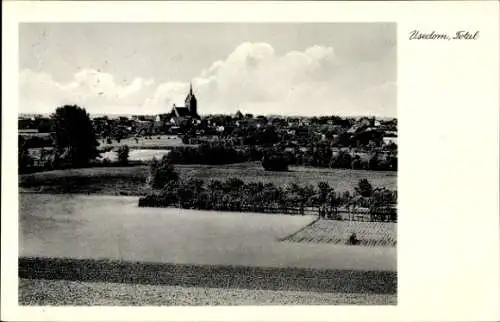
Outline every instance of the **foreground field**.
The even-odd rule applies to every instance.
[[[166,306],[189,305],[193,306],[216,305],[335,305],[343,304],[347,305],[351,304],[370,305],[397,305],[397,296],[393,294],[327,293],[287,291],[254,290],[193,287],[146,285],[115,283],[105,283],[69,281],[39,280],[20,279],[18,299],[20,305],[61,305],[84,306],[102,305],[117,306]]]
[[[291,267],[396,271],[396,249],[392,247],[366,247],[324,244],[300,243],[287,243],[279,241],[294,233],[314,220],[315,216],[302,216],[186,210],[173,208],[138,208],[137,197],[85,195],[20,194],[20,234],[19,255],[29,257],[82,258],[99,258],[170,263],[184,263],[206,265],[235,265],[269,267]]]
[[[397,243],[396,223],[376,222],[337,221],[325,220],[319,220],[291,235],[285,238],[284,241],[293,242],[319,243],[342,244],[346,244],[351,234],[355,233],[359,241],[359,245],[364,246],[390,246],[395,247]]]
[[[397,189],[397,173],[389,172],[337,169],[322,169],[299,167],[291,167],[289,172],[280,172],[264,171],[258,161],[238,164],[216,166],[200,165],[176,165],[176,169],[182,177],[194,177],[205,180],[216,179],[222,179],[233,176],[249,182],[262,181],[266,182],[270,181],[278,185],[294,182],[316,184],[321,181],[328,181],[336,191],[352,191],[359,180],[366,177],[373,185],[390,189]],[[145,184],[148,171],[148,166],[136,166],[132,167],[116,167],[61,170],[29,174],[19,176],[19,184],[22,190],[53,193],[95,193],[117,195],[144,195],[147,191]]]
[[[190,287],[263,290],[338,293],[395,294],[397,289],[397,272],[370,270],[350,270],[303,268],[282,266],[276,267],[228,265],[207,265],[127,261],[119,260],[51,258],[41,257],[24,257],[19,259],[19,278],[34,279],[63,280],[86,282],[99,282],[150,285],[164,285]]]

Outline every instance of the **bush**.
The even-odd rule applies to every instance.
[[[340,151],[339,153],[331,157],[330,164],[329,163],[330,168],[351,168],[352,160],[350,154]]]
[[[148,178],[148,182],[150,186],[154,189],[160,189],[164,188],[167,184],[178,181],[179,177],[178,173],[177,173],[167,157],[166,155],[159,161],[154,158],[150,166],[150,172]]]
[[[120,164],[128,164],[129,154],[129,149],[128,145],[124,145],[119,147],[117,152],[118,160]]]
[[[355,191],[360,195],[363,197],[371,197],[373,192],[373,187],[370,182],[366,179],[363,179],[359,180],[358,184],[355,188]]]
[[[287,171],[288,169],[288,160],[285,159],[285,157],[277,155],[265,155],[262,160],[262,164],[263,168],[267,171]]]
[[[356,245],[360,242],[355,233],[352,233],[349,238],[348,244],[352,245]]]

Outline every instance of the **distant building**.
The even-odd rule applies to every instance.
[[[197,100],[193,92],[192,86],[190,83],[190,89],[188,94],[185,100],[185,106],[177,106],[174,104],[172,109],[169,115],[171,123],[172,123],[178,126],[187,122],[191,120],[199,120],[201,119],[197,112]]]
[[[244,115],[239,111],[237,111],[234,116],[234,118],[238,120],[242,120],[244,117]]]
[[[392,143],[397,145],[397,137],[392,137],[394,136],[386,137],[388,136],[384,137],[383,136],[383,140],[384,144],[388,145]]]

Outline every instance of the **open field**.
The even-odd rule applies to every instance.
[[[113,167],[91,168],[72,169],[58,170],[19,175],[19,182],[20,192],[24,191],[48,193],[87,193],[113,195],[143,195],[147,193],[146,180],[148,170],[147,166],[130,166],[128,167]]]
[[[19,278],[89,282],[123,283],[141,285],[165,285],[187,287],[220,288],[233,289],[287,291],[329,293],[395,294],[397,289],[397,272],[305,268],[289,267],[285,266],[269,267],[226,265],[206,265],[125,261],[115,260],[52,258],[42,258],[24,257],[19,259]]]
[[[323,169],[300,167],[291,167],[289,172],[282,172],[264,171],[257,161],[237,164],[212,166],[208,165],[176,165],[176,169],[183,177],[190,176],[205,180],[216,179],[220,180],[233,176],[238,177],[247,182],[257,181],[272,182],[278,185],[294,182],[307,183],[315,185],[320,181],[327,180],[336,191],[352,191],[359,180],[366,177],[373,185],[397,190],[397,174],[393,172],[335,169]],[[148,170],[148,166],[135,166],[133,167],[114,167],[59,170],[29,174],[19,176],[19,184],[22,190],[53,193],[96,193],[116,195],[144,195],[146,191],[145,183]]]
[[[319,220],[299,231],[285,238],[284,241],[295,242],[318,243],[343,244],[347,243],[351,234],[355,233],[359,241],[359,245],[364,246],[390,246],[395,247],[397,243],[396,223],[374,222],[342,221]]]
[[[315,216],[303,216],[187,210],[172,208],[138,208],[136,197],[83,195],[20,194],[19,210],[20,224],[19,256],[27,257],[69,258],[82,259],[86,258],[169,263],[183,263],[203,265],[236,265],[266,267],[288,267],[396,271],[396,247],[366,247],[324,244],[279,242],[284,238],[296,232],[314,220]]]
[[[353,190],[358,181],[363,178],[367,179],[375,186],[381,186],[390,189],[397,189],[397,173],[393,172],[369,171],[359,170],[337,169],[298,167],[290,167],[289,171],[282,172],[276,171],[265,171],[259,162],[248,162],[222,166],[192,166],[182,165],[176,166],[184,176],[185,174],[207,180],[225,178],[233,176],[238,177],[247,182],[256,181],[271,181],[277,185],[282,185],[293,182],[298,182],[302,184],[307,183],[314,185],[321,181],[326,181],[338,191]]]
[[[154,136],[151,136],[151,139],[146,139],[146,137],[138,137],[136,138],[132,137],[121,140],[119,143],[114,140],[113,139],[111,144],[107,144],[105,139],[99,139],[99,149],[103,149],[114,148],[124,145],[128,145],[130,149],[166,149],[174,147],[185,146],[197,146],[195,145],[187,145],[181,142],[183,141],[177,136],[175,135],[158,135]]]
[[[286,304],[309,305],[359,304],[368,305],[397,305],[397,264],[395,247],[367,247],[311,243],[282,242],[305,232],[312,227],[321,232],[332,233],[332,228],[322,225],[314,226],[315,216],[299,216],[187,210],[171,208],[138,208],[137,197],[115,196],[59,194],[54,195],[21,193],[19,207],[19,305],[282,305]],[[362,238],[369,231],[354,231]],[[350,226],[349,231],[361,226]]]
[[[257,290],[214,288],[169,286],[163,285],[146,285],[68,281],[19,279],[19,305],[56,305],[89,306],[97,305],[104,306],[170,306],[181,305],[200,306],[209,305],[213,306],[220,305],[356,305],[397,305],[397,296],[393,294],[326,293],[287,291]]]

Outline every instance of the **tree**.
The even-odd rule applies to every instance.
[[[379,162],[380,164],[381,160],[379,160],[379,155],[376,153],[375,153],[371,155],[368,161],[368,166],[369,170],[378,170],[379,168]]]
[[[64,156],[65,161],[69,161],[74,166],[80,166],[85,165],[91,160],[95,159],[98,155],[97,148],[98,144],[90,118],[85,109],[75,105],[66,105],[57,108],[55,112],[50,116],[54,124],[55,136],[55,145],[58,154]]]
[[[327,197],[328,195],[332,190],[332,189],[328,182],[324,181],[322,181],[318,183],[318,198],[320,203],[324,203],[327,201]]]
[[[209,192],[210,200],[212,203],[216,203],[216,194],[217,192],[222,190],[222,185],[221,181],[213,179],[212,178],[208,184],[207,183],[207,188]]]
[[[153,189],[161,189],[167,184],[174,182],[178,182],[179,176],[175,169],[166,156],[165,156],[159,161],[154,158],[150,166],[150,172],[148,178],[148,182]]]
[[[223,184],[223,188],[225,192],[238,192],[244,185],[244,181],[236,177],[231,177],[227,179],[226,180]]]
[[[355,188],[355,191],[360,195],[363,197],[371,197],[373,193],[373,187],[368,180],[364,178],[364,179],[359,180],[358,184]]]
[[[28,148],[25,140],[22,136],[18,136],[18,162],[19,172],[23,172],[24,171],[28,168],[33,165],[33,158],[30,156]]]
[[[129,154],[129,149],[128,145],[122,145],[124,146],[120,146],[117,152],[119,164],[128,164]]]
[[[352,160],[351,155],[343,151],[339,151],[337,154],[333,155],[330,161],[330,167],[333,168],[351,168]]]

